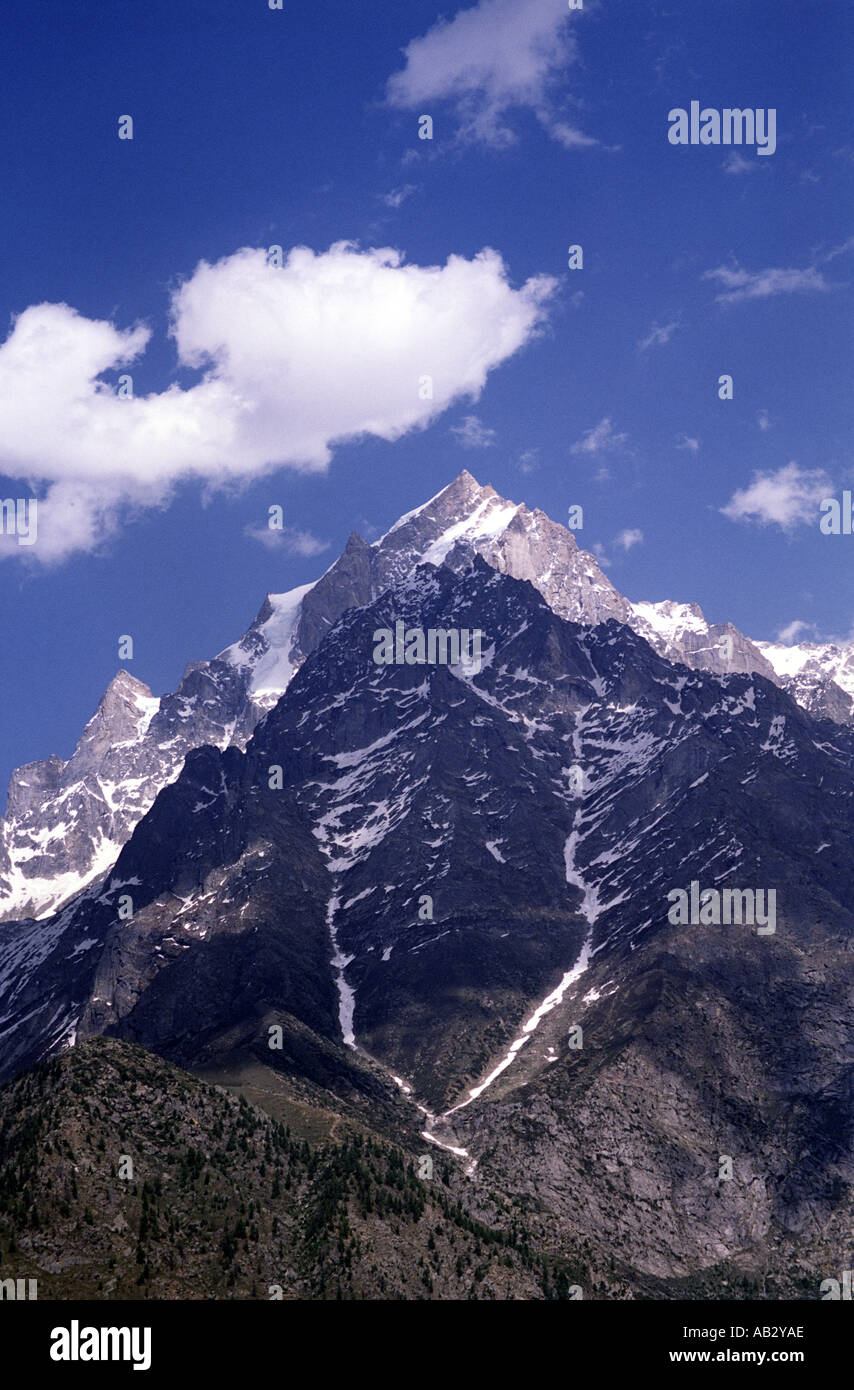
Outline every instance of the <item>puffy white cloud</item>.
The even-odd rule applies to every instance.
[[[793,461],[773,473],[755,473],[748,487],[735,492],[729,502],[721,510],[722,514],[732,520],[756,523],[762,525],[776,525],[785,531],[790,531],[799,524],[808,524],[817,518],[820,501],[829,493],[833,485],[828,476],[821,470],[803,470]]]
[[[644,538],[644,534],[641,529],[632,528],[630,529],[624,529],[615,539],[615,543],[619,545],[627,552],[635,545],[643,542]]]
[[[487,248],[471,260],[452,255],[444,266],[409,266],[393,248],[362,250],[342,241],[323,254],[298,246],[277,269],[263,250],[243,249],[213,265],[205,262],[172,295],[171,328],[181,364],[201,370],[201,380],[185,389],[175,383],[161,393],[122,399],[100,375],[132,366],[149,344],[150,330],[86,319],[66,304],[40,304],[21,312],[0,352],[0,473],[28,480],[40,496],[38,544],[21,550],[13,539],[0,550],[52,562],[78,549],[92,549],[115,529],[126,509],[166,504],[177,482],[195,478],[214,486],[245,481],[283,465],[302,470],[326,470],[336,444],[370,434],[389,441],[429,424],[456,400],[478,398],[490,372],[535,336],[557,282],[538,276],[514,290],[500,254]]]
[[[453,101],[463,137],[493,144],[509,144],[516,138],[505,117],[513,108],[529,108],[566,148],[580,148],[599,143],[556,118],[551,97],[559,77],[575,58],[576,47],[571,28],[572,12],[559,0],[482,0],[474,7],[462,9],[449,21],[442,19],[425,35],[412,40],[404,51],[407,65],[389,80],[386,97],[391,105],[406,109],[422,108],[428,115],[430,102]]]

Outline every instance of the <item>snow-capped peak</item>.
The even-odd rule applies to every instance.
[[[670,641],[677,640],[687,632],[707,633],[709,625],[700,607],[696,604],[667,600],[659,602],[640,601],[632,604],[633,611],[640,621],[647,624],[662,638]]]

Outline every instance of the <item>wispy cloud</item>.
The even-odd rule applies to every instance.
[[[732,303],[746,299],[767,298],[782,294],[805,292],[825,291],[831,288],[818,267],[799,269],[772,268],[753,272],[737,267],[721,267],[705,272],[702,279],[717,281],[723,290],[715,296],[718,302]]]
[[[802,632],[814,632],[814,625],[802,620],[794,620],[780,629],[777,633],[777,640],[787,645],[794,643]]]
[[[576,57],[576,40],[572,31],[575,14],[557,0],[481,0],[476,6],[460,9],[451,20],[441,19],[423,36],[413,39],[404,50],[405,67],[389,79],[386,98],[393,107],[429,112],[431,102],[449,102],[454,108],[460,138],[501,146],[515,143],[517,137],[508,119],[511,112],[528,109],[566,149],[586,149],[600,142],[564,122],[558,114],[556,97],[562,77]]]
[[[595,456],[600,453],[618,451],[624,447],[628,440],[628,434],[615,431],[610,417],[604,417],[598,424],[587,431],[580,440],[571,446],[570,452],[574,455],[586,454]]]
[[[723,165],[724,172],[730,175],[738,175],[755,171],[762,167],[758,159],[749,160],[735,151],[731,151]]]
[[[676,449],[687,451],[694,453],[699,452],[701,445],[700,439],[689,437],[686,433],[677,438]]]
[[[609,153],[618,153],[622,147],[618,145],[607,145],[561,120],[553,119],[547,112],[540,110],[538,114],[541,122],[557,142],[561,144],[565,149],[574,150],[598,148]]]
[[[318,555],[329,549],[331,542],[321,540],[308,531],[303,531],[293,527],[284,527],[280,529],[270,528],[266,526],[256,525],[244,527],[244,534],[271,550],[279,550],[288,555],[307,557]]]
[[[591,148],[601,144],[598,140],[563,122],[558,121],[552,123],[549,127],[554,138],[567,149],[578,149]]]
[[[706,280],[715,280],[723,288],[716,297],[717,301],[731,303],[747,299],[767,298],[783,294],[806,292],[823,292],[832,288],[819,267],[854,250],[854,236],[824,254],[814,256],[812,264],[803,269],[791,268],[770,268],[752,272],[744,269],[736,263],[731,266],[722,266],[705,272],[702,278]]]
[[[819,263],[824,264],[828,263],[843,255],[847,254],[854,249],[854,237],[850,237],[838,246],[823,254],[817,257]]]
[[[794,460],[775,472],[756,472],[748,487],[736,491],[720,512],[731,520],[762,525],[775,525],[789,533],[798,525],[811,523],[817,518],[820,501],[829,494],[833,486],[832,481],[822,470],[802,470]]]
[[[388,207],[396,210],[410,197],[420,190],[420,186],[413,184],[405,184],[400,187],[380,196],[380,200]]]
[[[538,449],[530,449],[523,452],[519,457],[517,466],[523,474],[528,475],[536,471],[539,467]]]
[[[768,411],[764,409],[760,409],[757,413],[757,424],[760,430],[764,432],[769,430],[772,426],[772,422],[769,415]]]
[[[670,322],[662,325],[654,322],[649,334],[637,342],[638,350],[642,352],[656,346],[666,346],[681,322],[678,317]]]
[[[635,546],[644,543],[644,534],[642,530],[635,528],[626,528],[613,538],[607,551],[602,543],[593,543],[592,552],[602,568],[611,568],[615,562],[613,555],[609,551],[618,546],[626,554]]]
[[[484,425],[476,415],[467,415],[460,424],[452,427],[450,432],[455,436],[462,447],[472,449],[478,449],[490,447],[495,443],[496,431]]]

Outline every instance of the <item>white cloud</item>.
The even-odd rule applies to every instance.
[[[801,633],[813,630],[814,625],[801,620],[795,620],[790,623],[778,631],[777,636],[777,640],[787,645],[795,642]]]
[[[644,535],[641,529],[624,529],[615,539],[615,544],[619,545],[627,552],[635,545],[643,542]]]
[[[640,351],[645,351],[654,346],[664,346],[669,342],[674,332],[679,326],[679,318],[663,325],[653,324],[649,334],[638,342],[637,346]]]
[[[586,454],[595,455],[601,452],[619,450],[625,445],[628,439],[628,434],[616,432],[609,417],[604,417],[597,425],[586,432],[581,439],[571,446],[570,452],[575,455],[580,454]]]
[[[530,449],[523,452],[520,456],[518,462],[518,467],[523,474],[528,475],[534,472],[539,468],[538,449]]]
[[[746,159],[740,154],[733,150],[724,162],[723,166],[724,172],[730,175],[738,175],[743,173],[752,172],[761,167],[759,163],[758,159],[750,160]]]
[[[446,101],[454,103],[462,137],[500,145],[512,144],[516,138],[506,119],[509,111],[527,107],[565,148],[582,148],[599,143],[556,118],[552,97],[560,77],[576,56],[575,38],[571,31],[572,12],[559,0],[482,0],[473,7],[459,10],[451,21],[441,20],[425,35],[411,41],[404,51],[406,66],[389,80],[386,97],[391,105],[430,114],[430,103]]]
[[[388,207],[396,210],[411,196],[419,191],[419,185],[406,184],[381,196],[381,201]]]
[[[823,254],[812,254],[814,263],[802,269],[790,268],[769,268],[751,273],[735,263],[731,266],[722,266],[705,272],[702,279],[717,281],[723,291],[716,296],[717,301],[731,303],[746,299],[771,297],[776,295],[802,292],[823,292],[833,288],[819,268],[854,250],[854,236]]]
[[[852,237],[818,258],[820,263],[827,263],[854,250],[854,237]]]
[[[612,152],[619,150],[620,146],[605,146],[597,139],[589,136],[562,121],[553,119],[545,112],[541,110],[538,114],[542,122],[556,141],[566,149],[584,149],[599,147]]]
[[[695,453],[699,452],[701,444],[699,439],[687,436],[687,433],[678,437],[676,447],[677,449],[689,451]]]
[[[757,424],[760,430],[764,432],[768,430],[773,426],[767,410],[762,409],[757,412]]]
[[[494,444],[496,437],[496,431],[484,425],[476,415],[467,415],[460,425],[452,427],[451,432],[455,436],[462,447],[469,448],[485,448],[490,447]]]
[[[276,529],[265,526],[258,525],[244,527],[244,534],[271,550],[280,550],[290,556],[311,557],[322,553],[330,548],[331,542],[321,540],[309,532],[293,527],[286,527]]]
[[[750,272],[737,266],[721,267],[705,272],[702,278],[717,281],[722,287],[722,292],[716,295],[717,301],[731,303],[746,299],[771,297],[781,294],[829,290],[830,286],[821,272],[815,266],[804,269],[791,269],[771,268],[755,272]]]
[[[98,545],[132,508],[165,505],[179,481],[197,479],[213,487],[244,482],[283,465],[306,471],[325,471],[336,444],[368,435],[391,441],[429,424],[459,399],[477,400],[491,371],[534,337],[557,282],[538,276],[514,290],[500,255],[488,248],[470,260],[452,255],[444,266],[406,265],[400,252],[387,248],[362,251],[342,241],[323,253],[295,247],[279,269],[268,265],[265,251],[244,248],[212,265],[202,262],[171,298],[171,330],[181,365],[201,370],[201,380],[186,389],[174,384],[159,394],[120,399],[101,374],[129,368],[143,353],[152,333],[144,326],[122,330],[111,323],[86,319],[66,304],[38,304],[21,312],[0,352],[0,473],[30,481],[40,498],[38,543],[32,547],[4,546],[3,551],[51,562]]]
[[[776,525],[785,531],[790,531],[799,524],[807,524],[816,519],[820,501],[829,494],[834,484],[822,470],[804,471],[793,461],[773,473],[755,473],[748,487],[735,492],[726,506],[720,509],[723,515],[734,521],[755,522],[761,525]]]

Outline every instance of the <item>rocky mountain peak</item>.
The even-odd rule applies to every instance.
[[[275,706],[299,669],[348,610],[364,608],[426,564],[459,571],[470,569],[478,556],[496,572],[531,583],[557,616],[589,627],[612,619],[636,630],[661,656],[686,666],[718,673],[758,673],[786,688],[809,711],[845,724],[854,720],[854,658],[848,649],[802,645],[804,651],[754,644],[729,623],[709,624],[698,604],[673,601],[631,603],[612,585],[592,554],[580,548],[576,534],[541,511],[504,498],[464,469],[432,498],[404,515],[372,545],[353,530],[342,553],[318,580],[284,593],[269,593],[245,634],[211,661],[190,661],[176,691],[158,700],[144,684],[122,669],[112,680],[67,764],[57,756],[19,769],[11,780],[6,817],[0,824],[0,921],[48,913],[106,870],[160,790],[178,776],[188,751],[203,745],[244,747],[261,718]]]

